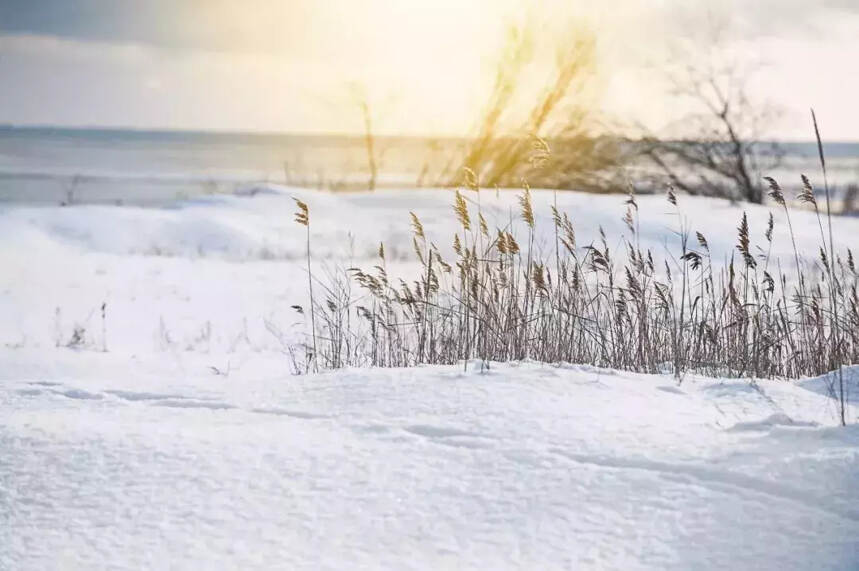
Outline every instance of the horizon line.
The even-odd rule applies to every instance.
[[[127,132],[144,134],[207,135],[246,135],[264,137],[290,137],[321,138],[329,137],[354,138],[365,138],[365,134],[360,132],[310,131],[265,130],[249,129],[158,127],[104,125],[25,123],[0,122],[0,131],[42,131],[89,132],[97,131],[117,133]],[[384,131],[372,135],[377,138],[432,139],[465,140],[475,137],[470,135],[414,133],[410,132],[395,133]],[[816,143],[814,138],[803,139],[790,137],[786,138],[777,138],[761,139],[759,143],[801,144]],[[833,139],[823,141],[824,145],[841,144],[859,144],[859,136],[855,139]],[[635,139],[627,138],[631,141],[641,141],[641,137]],[[595,136],[613,136],[608,133]],[[626,138],[621,135],[617,137]]]

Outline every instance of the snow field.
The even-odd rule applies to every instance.
[[[431,367],[403,370],[352,370],[305,377],[278,377],[279,363],[257,357],[227,377],[211,374],[200,355],[180,355],[170,364],[158,355],[129,360],[110,355],[60,351],[52,363],[39,363],[33,354],[5,351],[0,405],[3,409],[0,511],[5,519],[0,564],[18,569],[249,567],[309,568],[549,568],[652,569],[725,568],[848,569],[858,562],[859,431],[833,426],[834,413],[818,379],[802,383],[727,381],[690,378],[678,387],[671,377],[624,374],[578,366],[492,364],[489,370]]]
[[[647,376],[570,365],[500,364],[389,370],[347,370],[295,378],[282,346],[304,331],[290,305],[306,303],[302,228],[292,223],[295,195],[310,205],[312,238],[319,274],[334,266],[371,265],[380,240],[385,242],[391,272],[411,272],[410,209],[419,216],[430,239],[446,252],[455,230],[449,191],[425,191],[330,194],[271,187],[248,195],[212,197],[160,209],[96,206],[32,208],[8,206],[0,210],[0,513],[0,569],[245,568],[340,568],[849,569],[859,567],[859,436],[855,404],[848,412],[853,425],[840,429],[823,380],[759,381]],[[717,259],[731,255],[736,239],[732,229],[746,209],[753,233],[761,244],[769,209],[680,196],[684,225],[705,234]],[[623,225],[624,197],[558,193],[558,206],[572,217],[581,246],[595,239],[602,225],[616,251]],[[675,245],[679,218],[663,197],[639,197],[642,243],[659,258]],[[517,213],[515,193],[480,192],[480,203],[490,224],[505,225]],[[552,193],[534,191],[538,247],[550,251]],[[791,218],[804,256],[815,257],[819,231],[812,215],[794,211]],[[776,217],[775,255],[789,268],[793,255],[780,212]],[[837,219],[836,233],[847,247],[859,234],[859,219]],[[852,395],[859,395],[859,370],[846,372]],[[82,342],[67,349],[76,327],[84,329]]]

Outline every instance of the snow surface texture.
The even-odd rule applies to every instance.
[[[0,211],[0,457],[0,569],[198,568],[355,568],[856,569],[859,563],[859,425],[836,427],[835,407],[822,378],[793,382],[686,378],[679,387],[671,376],[636,375],[574,366],[471,364],[466,374],[458,367],[423,367],[406,370],[352,370],[294,378],[282,344],[303,331],[289,305],[304,302],[303,229],[292,222],[293,194],[310,204],[314,248],[325,263],[370,265],[380,239],[386,242],[390,271],[409,272],[409,209],[420,215],[429,236],[444,247],[452,234],[451,193],[440,191],[335,195],[273,188],[241,196],[214,197],[161,209],[91,206],[64,208],[6,207]],[[623,197],[558,193],[559,207],[571,213],[582,246],[596,237],[599,224],[614,241],[622,229]],[[730,255],[742,209],[723,201],[679,197],[689,228],[705,233],[716,255]],[[641,239],[657,255],[676,242],[677,217],[662,197],[642,197]],[[480,199],[491,223],[515,217],[515,194],[483,192]],[[792,216],[799,243],[814,257],[818,229],[811,215]],[[838,219],[836,230],[847,246],[859,236],[859,219]],[[776,210],[777,252],[786,267],[793,258]],[[768,209],[746,206],[753,232],[763,233]],[[537,215],[548,219],[552,193],[534,192]],[[859,369],[846,371],[851,394],[859,396]],[[545,249],[553,241],[543,234],[536,243]],[[859,411],[852,405],[847,416],[855,424]]]
[[[298,320],[290,305],[306,305],[306,277],[304,259],[304,227],[295,224],[293,195],[309,203],[314,259],[318,262],[313,272],[322,278],[331,266],[370,268],[377,263],[378,244],[384,241],[389,275],[413,279],[416,275],[409,210],[419,215],[428,236],[450,258],[456,220],[452,210],[453,192],[439,189],[335,194],[277,187],[247,188],[242,195],[214,196],[154,209],[110,206],[38,207],[8,206],[0,210],[0,344],[25,347],[42,347],[67,344],[76,325],[86,330],[85,344],[130,352],[166,349],[231,352],[245,348],[262,351],[281,351],[284,339],[295,339],[293,326]],[[753,205],[732,205],[727,200],[682,196],[678,197],[684,224],[691,232],[700,231],[707,237],[716,264],[736,252],[736,226],[746,210],[754,242],[763,247],[767,218],[772,211],[776,222],[772,253],[788,273],[795,260],[782,211]],[[533,191],[534,209],[538,224],[535,246],[549,256],[554,246],[550,205],[557,199],[559,209],[572,217],[580,248],[598,239],[598,227],[604,228],[614,255],[623,254],[625,196]],[[639,239],[643,248],[652,248],[655,260],[677,258],[679,249],[677,233],[681,220],[663,196],[643,196],[639,198],[640,226]],[[506,227],[511,219],[518,219],[517,191],[480,191],[481,206],[490,226]],[[791,216],[797,242],[807,260],[817,261],[820,230],[812,213],[796,210]],[[859,237],[859,218],[836,217],[833,227],[840,247],[855,246]],[[107,302],[106,339],[101,339],[100,306]],[[478,196],[466,191],[466,197],[474,203]]]
[[[671,377],[624,374],[577,366],[493,365],[490,370],[431,367],[402,370],[346,371],[306,377],[283,377],[279,361],[258,357],[227,377],[208,372],[208,360],[197,354],[130,359],[109,354],[60,351],[47,362],[44,352],[5,351],[0,395],[0,568],[9,569],[183,568],[383,568],[854,569],[859,565],[859,426],[833,427],[833,407],[818,379],[806,383],[688,380],[678,387]]]

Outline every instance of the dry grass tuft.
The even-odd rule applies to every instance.
[[[818,260],[803,260],[798,252],[783,191],[774,179],[767,179],[774,204],[785,212],[794,249],[794,268],[785,273],[779,260],[770,258],[775,219],[771,216],[763,233],[766,242],[761,248],[753,243],[754,232],[744,212],[737,227],[737,249],[743,262],[715,269],[705,235],[680,224],[676,249],[659,261],[651,250],[642,250],[637,239],[638,205],[632,192],[627,201],[624,219],[630,233],[622,239],[621,258],[616,258],[602,229],[599,241],[580,248],[571,219],[553,205],[554,249],[534,248],[536,218],[527,184],[519,197],[521,238],[514,219],[492,230],[476,203],[478,225],[472,225],[472,205],[457,190],[453,209],[460,228],[452,238],[455,259],[445,260],[427,236],[417,215],[410,213],[415,257],[421,268],[413,282],[388,280],[383,246],[379,250],[379,263],[370,271],[355,269],[330,281],[327,291],[328,303],[313,303],[312,315],[321,324],[312,354],[313,362],[323,368],[350,366],[404,367],[419,364],[453,364],[478,359],[488,366],[490,362],[531,359],[547,362],[573,362],[650,373],[671,371],[681,380],[685,372],[735,377],[786,378],[821,375],[859,361],[859,277],[852,252],[837,253],[825,234],[810,181],[804,177],[801,199],[814,205],[821,231]],[[843,381],[831,385],[844,411],[846,396]],[[352,297],[348,285],[353,279],[364,294]],[[307,225],[307,209],[299,204],[298,222]],[[667,199],[681,213],[676,194],[670,189]]]

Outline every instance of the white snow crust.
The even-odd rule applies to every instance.
[[[469,363],[467,367],[420,367],[402,370],[353,369],[294,377],[282,343],[304,332],[289,305],[306,302],[302,228],[292,223],[293,195],[310,204],[313,242],[320,272],[335,265],[371,265],[379,241],[384,239],[393,271],[409,274],[410,243],[408,211],[413,209],[442,248],[453,232],[450,192],[432,190],[334,195],[274,187],[243,195],[208,198],[159,209],[95,206],[62,208],[4,207],[0,215],[0,569],[510,569],[859,569],[859,410],[851,404],[848,427],[839,427],[826,379],[751,381],[633,374],[576,365]],[[679,197],[687,226],[705,233],[717,258],[730,256],[742,208],[720,200]],[[611,239],[622,231],[623,197],[559,193],[556,201],[574,220],[581,245],[596,238],[600,224]],[[640,197],[641,239],[658,254],[676,242],[677,216],[662,197]],[[481,192],[481,204],[491,223],[516,217],[514,193]],[[814,257],[818,223],[800,211],[792,219],[799,240]],[[793,257],[776,210],[776,247],[785,266]],[[753,232],[763,233],[769,209],[745,206]],[[848,242],[859,235],[859,219],[838,219],[836,233]],[[548,222],[552,193],[537,191],[534,210]],[[859,366],[844,371],[852,395],[859,395]],[[84,330],[80,342],[67,348],[76,328]],[[552,238],[541,234],[537,247],[551,248]]]

